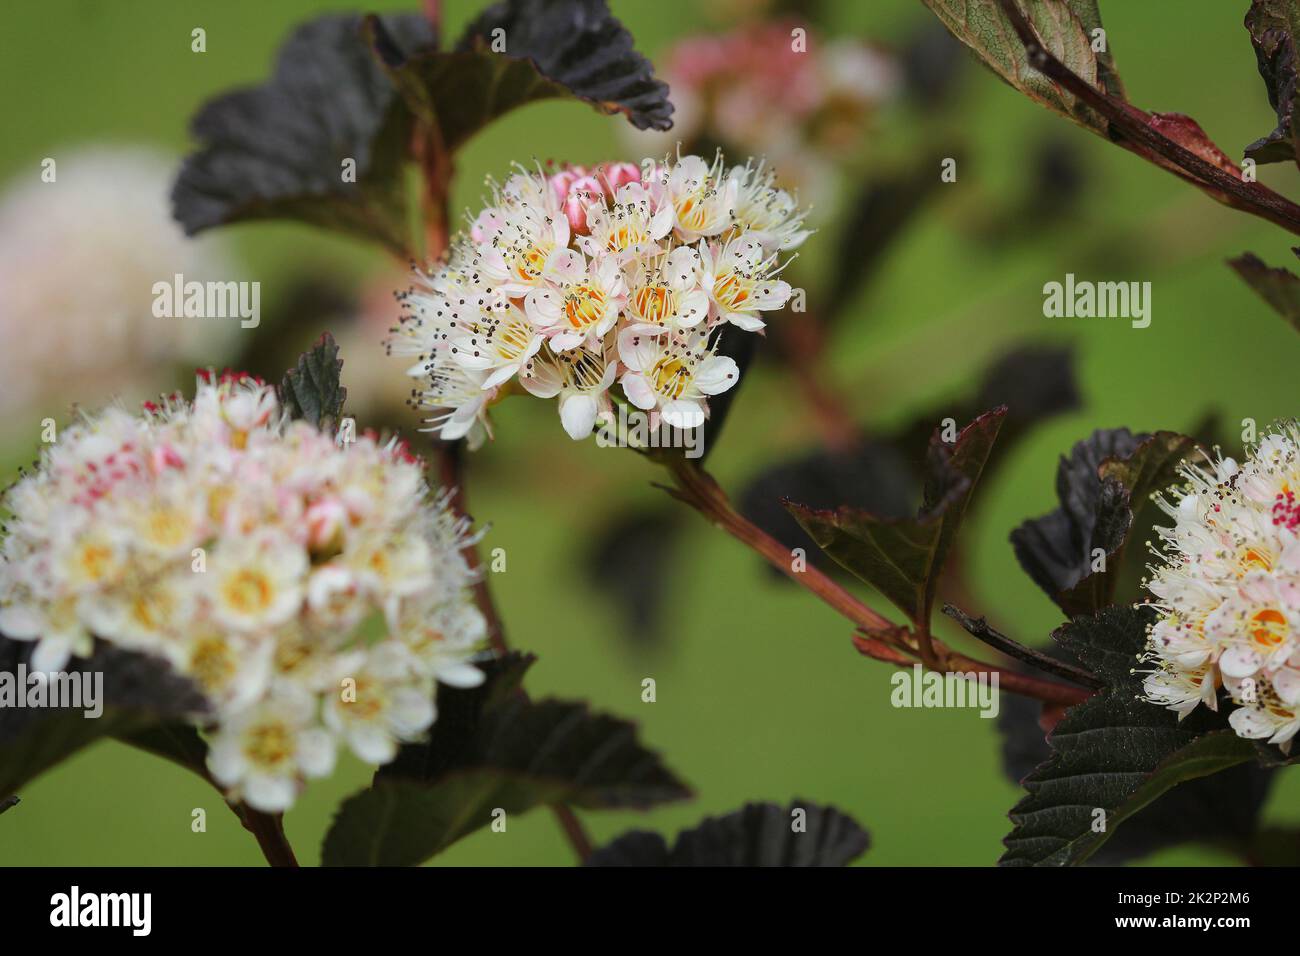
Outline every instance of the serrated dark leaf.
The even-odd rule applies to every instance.
[[[788,808],[772,803],[752,803],[726,816],[706,818],[698,827],[681,832],[671,850],[659,834],[633,830],[594,852],[586,863],[590,866],[779,866],[799,867],[844,866],[866,851],[870,842],[868,834],[856,821],[832,807],[818,805],[796,798]],[[804,810],[805,830],[797,833],[792,826],[795,810]]]
[[[1259,748],[1227,729],[1226,713],[1199,708],[1180,721],[1173,712],[1140,699],[1142,676],[1134,671],[1155,611],[1147,606],[1105,608],[1095,616],[1081,616],[1058,629],[1052,636],[1072,655],[1107,684],[1107,688],[1065,712],[1049,739],[1051,756],[1023,780],[1027,794],[1009,813],[1015,828],[1005,841],[1008,850],[1000,862],[1012,865],[1070,865],[1085,862],[1128,819],[1176,785],[1257,759]],[[1105,830],[1094,830],[1097,810],[1104,811]]]
[[[1213,775],[1188,781],[1164,793],[1124,822],[1123,826],[1088,859],[1097,865],[1115,865],[1138,859],[1162,849],[1187,844],[1210,845],[1242,854],[1251,843],[1276,774],[1256,762],[1246,762]],[[1001,738],[1002,767],[1009,778],[1018,784],[1053,753],[1040,722],[1042,703],[1019,695],[1004,695],[997,722]],[[1068,665],[1078,664],[1064,647],[1054,644],[1041,652]]]
[[[362,21],[358,14],[331,14],[300,24],[280,48],[272,77],[262,85],[227,93],[206,103],[194,117],[191,130],[201,147],[185,160],[172,193],[174,215],[189,235],[226,223],[272,218],[295,219],[379,241],[401,256],[409,255],[403,165],[410,137],[411,116],[359,32]],[[406,55],[435,46],[435,39],[426,17],[412,13],[383,18],[392,43]],[[343,161],[355,161],[355,182],[344,181]]]
[[[322,860],[327,865],[415,865],[431,857],[464,836],[493,821],[493,811],[500,809],[509,817],[541,805],[561,803],[586,809],[643,808],[688,797],[691,792],[663,765],[658,755],[639,744],[632,723],[589,711],[585,704],[553,700],[530,701],[518,688],[532,657],[512,655],[490,666],[487,682],[469,690],[439,686],[438,717],[428,743],[403,746],[397,759],[377,772],[372,786],[343,802],[324,841]]]
[[[914,518],[883,517],[864,510],[842,507],[831,512],[788,501],[786,507],[822,550],[856,576],[876,588],[919,626],[927,626],[940,574],[972,494],[984,468],[1007,409],[999,408],[978,417],[959,434],[951,445],[943,441],[939,429],[932,438],[926,468],[922,506]]]
[[[1296,37],[1300,29],[1300,8],[1294,0],[1253,0],[1244,21],[1256,55],[1258,70],[1264,81],[1269,102],[1277,115],[1277,127],[1269,134],[1246,147],[1245,156],[1259,163],[1297,161],[1296,136],[1300,131],[1296,123],[1297,105],[1297,60]]]
[[[1144,506],[1151,492],[1174,480],[1176,466],[1197,447],[1194,439],[1171,432],[1133,435],[1127,428],[1098,430],[1074,446],[1069,458],[1061,458],[1055,483],[1060,507],[1047,515],[1024,522],[1009,536],[1019,564],[1041,589],[1069,616],[1093,612],[1113,601],[1125,546],[1134,525],[1135,514]],[[1093,571],[1095,550],[1105,552],[1104,570]]]
[[[329,332],[324,334],[314,347],[301,355],[296,366],[285,373],[278,390],[281,405],[292,418],[305,420],[321,429],[338,425],[348,390],[339,383],[343,361],[338,357],[339,347]]]
[[[1236,258],[1228,260],[1228,265],[1236,271],[1246,283],[1295,329],[1300,330],[1300,278],[1285,268],[1271,268],[1255,255],[1248,252]]]
[[[637,129],[670,130],[673,105],[668,101],[668,85],[654,78],[653,65],[633,48],[633,39],[624,26],[611,14],[605,0],[505,0],[488,8],[470,24],[457,46],[458,52],[490,50],[494,35],[505,37],[506,57],[531,59],[541,76],[607,112],[622,112]]]
[[[208,703],[194,684],[177,674],[162,660],[100,643],[90,658],[72,660],[64,672],[72,676],[102,673],[102,715],[93,719],[84,715],[87,708],[34,708],[0,707],[0,793],[12,793],[43,772],[104,736],[132,733],[157,724],[161,720],[202,715],[208,711]],[[19,663],[28,668],[33,643],[16,641],[0,636],[0,672],[17,676]]]

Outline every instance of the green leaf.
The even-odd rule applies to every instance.
[[[403,258],[409,256],[404,164],[411,134],[411,117],[359,32],[361,18],[354,14],[323,16],[298,26],[278,52],[273,76],[262,85],[227,93],[206,103],[194,117],[191,130],[201,146],[184,161],[172,194],[174,216],[190,235],[218,225],[261,219],[294,219],[378,241]],[[384,22],[393,45],[408,54],[435,45],[430,25],[419,13],[385,17]],[[355,180],[343,173],[348,162],[355,162]]]
[[[751,803],[726,816],[706,818],[700,825],[680,833],[671,850],[662,836],[650,831],[631,831],[594,852],[585,864],[589,866],[745,866],[824,867],[845,866],[866,851],[870,842],[868,832],[849,816],[830,806],[821,806],[796,798],[788,808],[772,803]],[[802,810],[803,829],[795,829],[793,824]]]
[[[343,802],[325,839],[321,858],[326,865],[414,865],[423,862],[462,837],[491,822],[498,807],[510,817],[541,805],[562,803],[587,809],[643,808],[688,797],[691,792],[663,765],[659,756],[640,745],[632,723],[588,711],[586,705],[555,700],[529,701],[518,685],[533,658],[512,654],[487,666],[488,678],[478,689],[438,688],[438,718],[427,743],[403,746],[396,761],[378,771],[371,787]]]
[[[1017,559],[1031,579],[1069,616],[1091,613],[1113,602],[1123,560],[1123,552],[1135,525],[1135,518],[1152,492],[1176,480],[1176,467],[1198,447],[1195,439],[1172,432],[1134,435],[1127,429],[1100,429],[1073,447],[1070,457],[1060,459],[1056,483],[1060,507],[1047,515],[1024,522],[1010,536]],[[1104,569],[1093,571],[1096,550],[1104,552]]]
[[[1199,708],[1180,721],[1173,712],[1140,699],[1142,675],[1134,672],[1155,612],[1148,606],[1106,608],[1094,616],[1082,616],[1061,627],[1052,637],[1106,683],[1106,689],[1067,711],[1049,738],[1053,754],[1023,781],[1027,794],[1009,813],[1015,828],[1005,841],[1008,850],[1000,862],[1013,865],[1072,865],[1086,861],[1116,830],[1123,821],[1181,782],[1211,774],[1258,757],[1258,746],[1227,729],[1226,714]],[[1096,831],[1097,811],[1104,811],[1104,830]]]
[[[1104,134],[1108,125],[1104,119],[1076,99],[1073,95],[1031,67],[1023,44],[996,0],[922,0],[952,34],[975,53],[983,63],[1014,88],[1043,105],[1085,127]],[[1093,52],[1093,31],[1102,27],[1096,0],[1023,0],[1019,4],[1043,46],[1084,81],[1110,95],[1124,100],[1124,92],[1107,40],[1105,53]]]
[[[939,431],[933,436],[927,461],[924,500],[915,518],[884,518],[864,510],[842,506],[835,510],[822,510],[787,501],[785,506],[823,551],[856,576],[876,588],[920,627],[928,622],[940,574],[976,484],[984,468],[1006,412],[1005,406],[979,416],[950,443],[942,441]]]
[[[65,673],[80,680],[82,675],[102,675],[102,714],[97,717],[86,717],[87,707],[49,708],[0,707],[0,794],[12,794],[45,771],[103,737],[129,735],[143,730],[165,719],[205,714],[208,704],[196,687],[159,659],[100,644],[89,659],[71,661]],[[27,667],[32,644],[0,637],[0,673],[17,676],[20,664]]]
[[[1253,0],[1244,20],[1256,55],[1259,72],[1264,81],[1269,101],[1277,116],[1277,127],[1269,134],[1246,147],[1245,155],[1260,164],[1285,161],[1298,161],[1296,137],[1300,130],[1295,117],[1300,106],[1297,102],[1297,58],[1296,37],[1300,30],[1300,5],[1294,0]]]
[[[1300,278],[1285,268],[1270,268],[1254,254],[1248,252],[1234,259],[1228,260],[1229,266],[1277,312],[1294,328],[1300,331]]]
[[[292,418],[305,420],[322,429],[338,425],[348,390],[339,383],[343,361],[338,357],[339,347],[329,333],[324,333],[314,347],[301,355],[296,366],[285,373],[278,391],[281,404]]]
[[[385,23],[372,16],[367,23],[371,45],[410,108],[424,123],[438,128],[443,148],[454,151],[480,129],[511,110],[536,101],[559,98],[580,99],[605,113],[623,113],[636,128],[669,129],[673,107],[667,98],[668,86],[654,78],[652,63],[635,51],[630,33],[611,14],[603,0],[509,0],[489,8],[471,24],[454,52],[424,51],[413,54],[394,43]]]

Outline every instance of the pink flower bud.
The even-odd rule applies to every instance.
[[[605,183],[608,193],[612,197],[619,187],[629,183],[640,182],[641,178],[640,168],[634,164],[625,162],[604,164],[600,167],[599,176]]]

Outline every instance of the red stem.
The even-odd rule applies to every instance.
[[[669,493],[693,507],[716,525],[764,557],[768,562],[802,587],[814,594],[866,633],[855,636],[855,646],[865,655],[897,664],[913,664],[915,655],[922,654],[927,668],[943,671],[972,671],[999,675],[999,685],[1008,691],[1053,704],[1070,705],[1079,703],[1091,696],[1092,691],[1021,673],[1002,669],[955,652],[926,633],[912,635],[919,645],[914,649],[903,642],[909,631],[879,614],[817,568],[809,566],[799,572],[794,569],[789,548],[734,511],[725,493],[709,473],[682,461],[670,467],[679,487]]]

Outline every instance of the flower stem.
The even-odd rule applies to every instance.
[[[283,814],[268,814],[253,809],[246,804],[241,803],[230,805],[243,825],[256,839],[268,864],[273,867],[299,867],[298,863],[283,828]]]
[[[1001,688],[1051,704],[1074,705],[1089,697],[1092,691],[1000,668],[955,652],[928,634],[915,634],[885,618],[815,566],[795,571],[789,549],[734,510],[726,494],[711,475],[682,459],[669,465],[678,488],[664,490],[694,508],[714,524],[764,557],[769,563],[851,621],[863,632],[854,637],[855,646],[865,655],[899,665],[911,665],[919,655],[927,668],[943,672],[958,671],[997,674]],[[913,647],[906,642],[910,636],[917,646]]]

